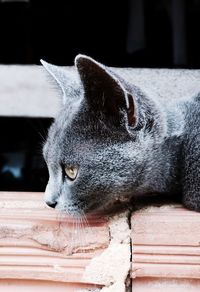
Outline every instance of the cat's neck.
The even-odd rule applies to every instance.
[[[182,150],[182,143],[184,135],[184,115],[182,109],[177,107],[170,105],[164,109],[164,114],[165,118],[164,122],[166,127],[165,130],[165,137],[163,137],[150,147],[146,161],[146,165],[142,176],[141,183],[138,189],[139,192],[174,193],[181,192],[180,176],[181,172]]]

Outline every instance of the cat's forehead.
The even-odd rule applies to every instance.
[[[119,148],[115,145],[109,145],[106,143],[99,143],[99,145],[96,141],[89,139],[87,140],[75,140],[77,141],[67,140],[67,141],[65,145],[63,144],[60,152],[61,156],[60,157],[62,162],[68,164],[82,164],[91,165],[106,163],[106,164],[113,160],[115,156],[119,157],[118,152],[119,154],[120,146]]]
[[[78,142],[84,140],[102,140],[101,137],[106,140],[106,137],[111,137],[113,131],[112,127],[108,127],[97,114],[90,111],[86,108],[83,103],[83,106],[73,113],[69,113],[69,109],[65,110],[62,110],[56,119],[53,125],[52,130],[53,134],[57,136],[58,133],[64,139],[66,138],[71,141]]]
[[[54,155],[61,160],[69,161],[98,159],[102,160],[106,157],[113,154],[113,147],[119,143],[129,140],[130,138],[123,128],[117,127],[111,122],[106,122],[102,115],[96,113],[87,108],[87,104],[83,101],[80,107],[72,114],[68,115],[70,109],[65,109],[60,112],[54,122],[49,132],[47,144],[47,151],[52,158]]]
[[[96,127],[92,129],[89,127],[78,128],[77,125],[73,127],[73,124],[69,125],[64,128],[58,128],[58,124],[54,124],[51,129],[46,145],[44,147],[44,152],[51,157],[56,154],[57,159],[59,155],[61,160],[71,161],[82,160],[95,160],[102,159],[107,156],[114,154],[112,150],[117,149],[116,145],[118,144],[118,140],[110,135],[102,133],[101,134],[95,131]]]

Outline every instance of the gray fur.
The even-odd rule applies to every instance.
[[[130,78],[126,78],[129,69],[117,69],[105,67],[87,56],[77,55],[75,62],[76,71],[69,75],[62,68],[46,63],[42,63],[48,71],[62,89],[64,100],[62,108],[50,129],[47,141],[44,147],[44,155],[49,171],[50,176],[45,195],[46,202],[52,203],[57,202],[57,208],[73,215],[79,215],[86,213],[98,212],[108,209],[117,202],[129,202],[132,197],[144,194],[171,194],[182,193],[184,205],[200,212],[200,185],[199,180],[200,176],[199,165],[200,152],[199,147],[200,97],[194,97],[176,100],[170,100],[166,103],[156,94],[147,95],[143,90],[131,82]],[[75,181],[71,181],[64,176],[62,167],[66,165],[77,165],[79,169],[78,176]]]

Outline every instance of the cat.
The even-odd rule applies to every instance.
[[[49,170],[49,180],[45,193],[45,201],[50,207],[55,208],[74,216],[85,214],[103,213],[120,203],[128,206],[130,201],[135,197],[144,195],[149,196],[153,194],[174,194],[181,193],[183,205],[192,210],[200,211],[200,134],[199,130],[200,122],[200,95],[184,100],[178,100],[173,103],[160,102],[152,96],[147,96],[142,89],[123,78],[118,71],[99,63],[90,57],[83,55],[78,55],[75,59],[76,72],[52,65],[42,60],[40,61],[61,90],[63,103],[60,111],[49,130],[48,137],[43,149],[43,154]]]

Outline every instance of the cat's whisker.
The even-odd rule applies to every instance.
[[[72,251],[76,246],[76,219],[74,216],[72,219],[73,224],[72,233]]]
[[[81,222],[81,218],[79,215],[78,219],[79,231],[79,240],[82,247],[83,245],[84,242],[83,241],[83,228]]]
[[[63,219],[62,221],[62,212],[60,210],[56,210],[56,220],[60,223],[62,223]]]
[[[65,209],[65,205],[62,209],[56,209],[57,211],[57,219],[60,221],[65,221],[63,222],[67,221],[69,215],[66,208]]]
[[[87,240],[87,226],[84,222],[84,218],[82,217],[81,217],[82,231],[82,233],[84,245],[86,245],[87,241],[86,238]]]
[[[79,221],[78,217],[75,217],[76,222],[75,237],[76,242],[76,246],[80,245],[80,236],[79,225]]]
[[[81,231],[80,221],[80,217],[77,217],[77,237],[80,248],[82,244]]]
[[[81,214],[83,221],[84,225],[86,225],[86,227],[90,228],[90,227],[87,216],[86,216],[84,211],[82,211]]]

